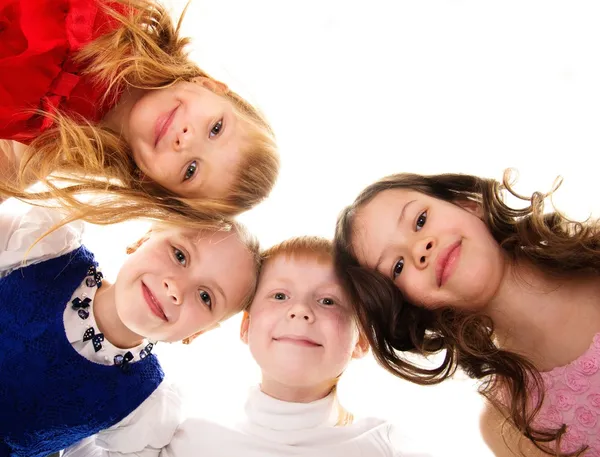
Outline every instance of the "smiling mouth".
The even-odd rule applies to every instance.
[[[162,307],[156,298],[152,293],[148,287],[142,282],[142,293],[145,300],[152,313],[164,321],[168,323],[168,319],[162,308]]]
[[[436,266],[436,278],[438,287],[442,287],[447,281],[453,273],[461,251],[462,239],[449,246],[441,253]]]
[[[165,135],[171,125],[174,118],[175,114],[179,107],[178,104],[172,111],[167,114],[160,117],[157,121],[155,128],[155,141],[154,146],[156,147],[160,141]]]
[[[288,336],[282,336],[277,338],[272,338],[276,341],[279,342],[298,346],[303,347],[311,347],[313,348],[318,347],[322,347],[322,345],[315,342],[309,339],[304,337]]]

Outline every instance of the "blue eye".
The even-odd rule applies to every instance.
[[[222,131],[223,125],[223,121],[221,120],[219,120],[212,128],[210,132],[209,137],[213,138],[214,137],[218,135]]]
[[[187,266],[187,259],[184,253],[180,250],[174,247],[173,248],[173,254],[175,258],[175,260],[183,266]]]
[[[199,292],[199,296],[200,298],[206,306],[210,309],[212,309],[212,300],[210,295],[207,291],[203,290],[200,290]]]
[[[272,296],[275,300],[282,301],[287,299],[289,297],[284,293],[279,292],[274,294]]]
[[[417,219],[416,224],[416,231],[420,231],[423,227],[425,224],[427,220],[427,211],[422,212]]]
[[[184,177],[184,181],[186,181],[192,178],[196,172],[197,170],[197,162],[193,160],[186,170],[185,176]]]
[[[319,300],[318,301],[320,304],[328,306],[331,306],[336,304],[336,302],[332,299],[328,297],[326,297]]]
[[[392,275],[394,280],[400,275],[403,269],[404,264],[404,260],[403,259],[399,259],[394,266],[393,271],[393,275]]]

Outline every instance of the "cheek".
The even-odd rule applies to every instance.
[[[132,158],[136,165],[144,174],[149,175],[151,172],[152,160],[146,160],[146,157],[144,145],[135,137],[130,139],[129,143],[130,145]]]
[[[412,304],[425,307],[430,308],[435,306],[434,292],[431,285],[431,279],[426,276],[428,274],[432,274],[428,271],[413,271],[402,273],[402,280],[400,286],[396,284],[406,300]]]
[[[346,360],[351,354],[357,339],[357,334],[356,327],[349,315],[349,313],[340,313],[335,316],[332,316],[323,323],[323,330],[326,332],[329,343],[333,350],[333,357],[337,360]]]
[[[268,365],[271,360],[268,356],[268,345],[270,341],[265,324],[256,322],[251,324],[248,333],[248,347],[251,354],[255,361],[261,366]]]
[[[190,334],[207,327],[208,321],[210,315],[203,311],[200,304],[193,303],[191,306],[187,306],[179,320],[179,329],[182,334],[182,338]]]
[[[248,331],[248,335],[249,345],[253,345],[260,344],[260,341],[265,340],[269,338],[270,332],[272,325],[270,322],[269,316],[264,314],[265,313],[257,312],[252,314],[251,321]]]

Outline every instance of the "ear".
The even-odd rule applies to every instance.
[[[248,335],[250,320],[250,316],[248,312],[244,311],[243,313],[240,331],[240,339],[246,344],[248,344]]]
[[[483,210],[481,206],[478,202],[471,200],[465,199],[454,201],[457,205],[469,212],[481,219],[483,218]]]
[[[200,331],[199,331],[188,337],[183,339],[182,343],[187,345],[191,343],[195,339],[201,335],[207,332],[216,328],[220,327],[220,323],[215,323],[209,327]]]
[[[369,351],[370,347],[369,343],[367,339],[361,331],[359,337],[352,354],[352,359],[359,359],[365,356]]]
[[[132,254],[135,252],[150,238],[152,230],[149,230],[148,232],[137,241],[134,243],[126,247],[126,253],[128,254]]]
[[[219,81],[206,77],[198,77],[193,79],[193,82],[199,84],[203,87],[219,95],[223,95],[230,91],[227,85]]]

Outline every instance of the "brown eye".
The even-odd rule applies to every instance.
[[[209,137],[213,138],[214,137],[218,135],[222,130],[223,125],[223,121],[221,120],[219,120],[212,128],[210,132]]]
[[[335,305],[335,301],[333,299],[326,297],[317,301],[323,305],[330,306]]]
[[[186,181],[192,178],[196,172],[197,170],[197,162],[193,160],[186,170],[185,176],[184,177],[184,181]]]
[[[278,292],[273,295],[273,298],[276,300],[282,301],[289,297],[284,293]]]
[[[185,253],[184,253],[180,250],[174,247],[173,248],[173,255],[176,261],[183,266],[187,266],[187,259]]]
[[[392,275],[394,280],[400,275],[403,269],[404,264],[404,260],[403,259],[399,259],[394,266]]]
[[[416,222],[416,231],[420,231],[423,227],[425,224],[427,220],[427,213],[426,211],[422,213],[421,213],[418,218]]]
[[[200,290],[199,292],[199,296],[203,303],[210,309],[212,308],[212,300],[210,295],[207,291],[203,290]]]

